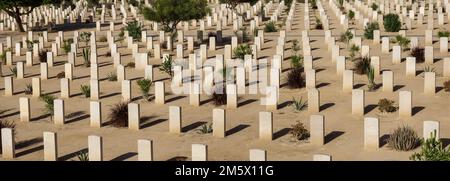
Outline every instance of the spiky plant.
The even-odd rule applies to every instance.
[[[419,161],[450,161],[450,149],[444,147],[442,141],[438,139],[436,139],[436,131],[434,131],[433,133],[432,131],[430,138],[426,139],[424,143],[423,143],[421,147],[421,151],[410,156],[410,160]]]
[[[25,88],[24,89],[24,93],[27,95],[31,95],[33,91],[33,89],[32,84],[26,84]]]
[[[315,17],[315,29],[320,30],[324,29],[323,28],[323,25],[319,17]]]
[[[291,104],[294,109],[294,110],[299,111],[305,110],[308,106],[306,99],[305,101],[303,101],[303,97],[299,98],[301,99],[297,101],[293,96],[292,100],[293,99]]]
[[[83,58],[85,67],[89,67],[91,63],[90,60],[90,49],[86,48],[85,47],[82,51]]]
[[[128,125],[128,103],[126,102],[122,102],[115,104],[110,108],[110,112],[108,116],[108,118],[111,124],[115,127],[127,127]]]
[[[226,89],[225,87],[221,85],[217,85],[216,87],[215,85],[213,92],[211,96],[211,98],[213,101],[214,105],[218,106],[223,105],[225,105],[227,102],[227,98]]]
[[[67,39],[69,40],[64,40],[63,43],[63,50],[66,52],[64,53],[69,53],[71,50],[71,44],[73,43],[73,39]]]
[[[80,88],[81,86],[81,91],[83,95],[85,95],[86,98],[89,98],[90,96],[90,86],[88,85],[81,85]]]
[[[150,89],[152,84],[152,81],[148,79],[140,79],[136,82],[139,87],[140,90],[144,99],[145,100],[149,100],[150,95],[149,94]]]
[[[410,54],[411,56],[415,57],[416,61],[416,63],[423,63],[425,60],[425,50],[423,48],[417,47],[415,47],[411,49]]]
[[[373,91],[374,90],[376,85],[374,79],[375,70],[374,69],[372,66],[370,66],[366,74],[368,79],[368,87],[369,91]]]
[[[11,67],[9,68],[11,72],[14,76],[15,77],[17,78],[17,67],[15,66],[13,67]]]
[[[277,32],[277,30],[276,25],[274,21],[270,21],[266,23],[264,28],[264,32]]]
[[[45,105],[44,106],[44,111],[45,113],[50,115],[50,119],[53,120],[54,110],[54,100],[56,99],[53,95],[47,94],[43,94],[45,95],[41,95],[40,100],[42,100],[43,101]]]
[[[173,77],[173,73],[172,69],[173,59],[171,56],[166,56],[168,57],[165,57],[159,68],[160,71],[165,73],[169,75],[171,79]]]
[[[200,134],[208,134],[213,132],[212,123],[208,123],[210,124],[204,124],[196,131]]]
[[[234,49],[234,51],[233,52],[235,57],[239,59],[243,60],[245,55],[252,55],[252,50],[248,44],[243,44],[238,46]]]
[[[89,156],[88,151],[80,151],[77,155],[78,160],[81,161],[89,161]]]
[[[439,31],[437,35],[439,36],[437,37],[449,37],[450,36],[450,32],[445,30],[443,31]]]
[[[423,69],[424,72],[434,72],[435,73],[436,72],[436,68],[434,67],[429,66],[425,66]]]

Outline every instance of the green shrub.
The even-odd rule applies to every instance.
[[[159,68],[160,71],[165,73],[169,75],[172,79],[173,75],[172,66],[173,62],[173,58],[170,56],[166,56],[168,57],[165,57]]]
[[[305,126],[299,121],[297,121],[297,123],[291,126],[291,128],[290,133],[293,138],[297,140],[302,140],[307,139],[310,135],[309,131],[305,128]]]
[[[378,5],[374,3],[372,3],[371,6],[372,10],[375,11],[378,9]]]
[[[364,29],[364,37],[367,39],[373,39],[374,37],[373,31],[375,30],[379,30],[379,26],[377,22],[371,22],[373,23],[368,23],[366,27]]]
[[[450,150],[445,148],[440,140],[436,139],[436,132],[432,133],[431,132],[431,137],[426,140],[422,145],[421,150],[419,153],[415,153],[411,155],[410,160],[419,161],[450,161]]]
[[[130,37],[133,37],[133,40],[138,41],[140,41],[142,35],[143,25],[137,21],[135,20],[126,24],[125,30],[127,30]]]
[[[70,52],[71,50],[71,44],[73,43],[73,39],[71,38],[72,39],[64,40],[63,43],[63,49],[66,54]]]
[[[293,98],[292,103],[293,104],[291,104],[294,109],[294,110],[299,111],[305,110],[308,106],[306,99],[304,102],[301,96],[300,100],[297,101],[295,98]]]
[[[245,55],[252,55],[252,51],[251,47],[247,44],[244,44],[237,46],[234,50],[233,52],[235,57],[239,59],[243,60]]]
[[[109,122],[115,127],[127,127],[128,125],[128,103],[126,102],[121,102],[116,104],[115,104],[111,107],[110,112],[108,115]]]
[[[145,100],[149,100],[150,95],[149,94],[150,89],[152,84],[152,81],[148,79],[140,79],[136,82],[139,87],[140,90],[144,99]]]
[[[399,44],[398,45],[402,48],[400,49],[405,50],[405,48],[409,47],[410,41],[411,40],[406,37],[400,36],[402,35],[397,35],[395,38],[395,42]]]
[[[277,32],[277,30],[275,22],[271,21],[270,21],[266,23],[264,28],[264,32]]]
[[[387,32],[397,32],[401,29],[401,25],[402,25],[397,14],[393,14],[392,13],[388,14],[383,17],[383,21],[384,27]]]
[[[14,66],[9,68],[14,77],[18,78],[17,77],[17,68],[18,67]]]
[[[83,95],[85,95],[86,98],[89,98],[90,96],[90,86],[88,85],[81,85],[81,91]]]
[[[297,53],[300,49],[299,41],[297,39],[293,39],[295,40],[292,40],[292,46],[291,50],[292,50],[294,54],[298,54]]]
[[[294,68],[302,68],[303,66],[303,57],[302,57],[298,55],[292,55],[290,61],[291,59],[291,67]]]
[[[449,37],[450,36],[450,32],[448,31],[439,31],[437,35],[439,36],[437,37]]]
[[[349,10],[348,13],[349,20],[353,20],[355,15],[355,12],[351,10]]]
[[[384,98],[385,99],[380,99],[378,102],[378,108],[380,112],[386,112],[391,113],[389,112],[394,112],[398,109],[392,104],[396,103],[392,100],[391,100]]]
[[[359,46],[358,46],[354,44],[349,48],[350,53],[350,57],[351,61],[354,61],[357,51],[358,53],[360,49]]]
[[[81,161],[89,161],[89,156],[88,151],[80,151],[77,155],[78,160]]]
[[[343,32],[340,36],[339,41],[343,42],[347,44],[349,44],[349,42],[353,37],[353,35],[351,31],[349,30],[345,31],[347,32]]]
[[[289,88],[301,88],[305,86],[305,79],[302,73],[303,73],[303,69],[301,68],[295,68],[291,70],[290,70],[288,74],[287,75],[287,84]]]
[[[44,104],[44,111],[45,113],[50,115],[50,119],[53,120],[54,110],[54,100],[57,99],[53,96],[49,94],[45,94],[40,96],[40,100],[44,102],[45,106]]]
[[[407,126],[403,126],[396,129],[394,131],[389,137],[388,142],[389,147],[399,151],[408,151],[413,149],[420,145],[421,140],[420,139],[417,135],[415,131],[411,128]]]

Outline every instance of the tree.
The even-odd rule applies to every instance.
[[[228,9],[229,8],[232,9],[237,14],[240,16],[242,16],[242,15],[238,13],[236,8],[239,4],[246,3],[250,3],[248,4],[253,5],[257,3],[259,1],[257,0],[220,0],[218,1],[222,4],[226,4]]]
[[[143,12],[144,18],[148,20],[157,22],[162,24],[164,31],[169,32],[173,35],[176,33],[176,28],[177,24],[183,21],[196,20],[200,19],[204,17],[209,13],[210,13],[210,9],[206,0],[155,0],[151,7],[144,7]]]
[[[55,4],[53,5],[59,4],[63,1],[61,0],[0,0],[0,10],[2,10],[8,14],[10,16],[14,18],[18,26],[19,30],[19,31],[24,32],[24,28],[23,28],[21,16],[26,15],[30,13],[34,10],[34,8],[38,7],[42,5]]]

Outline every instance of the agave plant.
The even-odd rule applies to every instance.
[[[24,89],[24,93],[27,95],[31,95],[33,90],[32,84],[26,84],[25,88]]]
[[[367,74],[368,81],[368,85],[369,91],[373,91],[374,90],[376,85],[374,80],[374,76],[375,72],[373,67],[371,66],[370,66],[366,74]]]
[[[300,100],[297,101],[294,97],[291,104],[293,108],[297,111],[301,111],[306,109],[308,106],[306,99],[305,101],[303,101],[303,97],[301,97]]]
[[[86,48],[84,48],[82,52],[83,56],[84,62],[85,67],[89,67],[91,62],[90,61],[90,49]]]
[[[81,161],[89,161],[89,158],[88,151],[80,151],[77,155],[78,160]]]
[[[15,77],[17,77],[17,67],[15,66],[13,67],[11,67],[9,68],[11,72],[14,76]]]
[[[90,97],[90,86],[88,85],[81,85],[81,89],[83,96],[84,94],[86,98]]]
[[[199,134],[206,134],[211,133],[213,132],[212,123],[208,123],[210,124],[204,124],[197,130]]]

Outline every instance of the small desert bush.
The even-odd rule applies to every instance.
[[[401,25],[402,25],[400,21],[399,16],[396,14],[391,13],[389,14],[388,14],[383,17],[383,21],[384,27],[387,32],[397,32],[401,29]]]
[[[375,11],[378,9],[378,5],[374,3],[372,3],[371,6],[372,10]]]
[[[90,96],[90,86],[88,85],[81,85],[80,88],[81,86],[81,91],[83,95],[87,98],[91,97]]]
[[[277,28],[275,23],[274,21],[270,21],[266,23],[264,28],[264,32],[277,32]]]
[[[59,79],[65,78],[65,72],[63,71],[61,72],[60,72],[55,76]]]
[[[425,60],[425,51],[424,49],[419,47],[414,47],[416,48],[411,49],[410,55],[414,57],[415,57],[416,61],[416,63],[423,63]]]
[[[135,67],[135,62],[130,62],[126,64],[126,67],[133,68]]]
[[[297,101],[294,97],[291,104],[294,109],[294,110],[299,111],[305,110],[308,106],[306,99],[304,102],[303,97],[301,97],[300,100]]]
[[[321,18],[315,17],[315,29],[319,30],[323,30],[323,25],[320,19]]]
[[[213,132],[212,123],[208,124],[204,124],[196,131],[200,134],[208,134]]]
[[[238,59],[239,59],[243,60],[245,55],[252,55],[252,51],[251,47],[247,44],[243,44],[238,46],[234,49],[234,51],[233,52],[235,57]]]
[[[410,160],[419,161],[450,161],[450,149],[444,147],[442,142],[438,139],[436,139],[436,132],[432,133],[431,132],[431,137],[426,140],[425,141],[422,145],[421,147],[421,151],[410,156]]]
[[[109,122],[115,127],[127,127],[128,125],[128,103],[126,102],[121,102],[114,105],[110,108],[110,112],[108,116]]]
[[[27,95],[31,95],[33,91],[32,84],[26,84],[25,88],[24,89],[24,93]]]
[[[443,83],[444,89],[446,92],[450,92],[450,80],[448,80]]]
[[[99,37],[99,42],[107,42],[107,37],[106,36],[103,36]]]
[[[214,88],[213,92],[214,91],[211,96],[211,98],[215,106],[225,105],[227,103],[227,99],[226,88],[224,86],[220,85],[219,85],[215,87]]]
[[[287,84],[289,88],[301,88],[305,86],[305,78],[302,73],[303,72],[302,68],[295,68],[291,70],[290,70],[288,74],[287,75]]]
[[[149,93],[152,83],[152,81],[148,79],[140,79],[136,82],[139,87],[139,88],[144,99],[145,100],[149,100],[150,95]]]
[[[353,35],[351,31],[349,30],[345,31],[347,32],[343,32],[340,36],[339,41],[343,42],[347,44],[349,44],[349,42],[353,37]]]
[[[108,81],[117,81],[117,74],[114,72],[110,72],[107,76]]]
[[[379,26],[377,22],[371,22],[373,23],[368,23],[364,29],[364,37],[367,39],[373,39],[374,37],[374,33],[373,35],[374,30],[379,30]]]
[[[138,41],[140,40],[142,35],[143,25],[139,22],[135,20],[126,24],[125,30],[127,30],[129,34],[129,36],[133,37],[133,40],[137,40]]]
[[[69,40],[64,40],[63,43],[63,49],[65,53],[69,53],[71,50],[71,44],[73,43],[73,39],[67,39]]]
[[[291,128],[290,132],[289,132],[294,139],[298,140],[302,140],[307,139],[310,135],[309,131],[307,130],[303,124],[299,121],[297,121],[297,123],[291,126]]]
[[[415,148],[419,145],[421,140],[413,129],[407,126],[403,126],[396,129],[394,131],[389,137],[388,142],[389,147],[399,151],[407,151],[411,150]]]
[[[349,48],[350,56],[349,54],[351,61],[354,61],[357,53],[358,53],[360,49],[359,46],[358,46],[354,44]]]
[[[361,75],[365,74],[369,71],[370,67],[370,58],[368,57],[364,57],[362,58],[357,60],[355,64],[355,69],[356,69],[355,71],[356,73]]]
[[[398,109],[394,106],[395,101],[384,98],[385,99],[380,99],[378,102],[378,108],[380,112],[386,112],[391,113],[389,112],[394,112]]]
[[[38,52],[39,61],[42,62],[47,62],[47,50],[42,50]]]
[[[437,37],[449,37],[450,36],[450,32],[448,31],[439,31],[437,35],[439,36]]]
[[[401,48],[403,50],[407,47],[409,47],[410,41],[411,40],[406,37],[400,36],[402,35],[397,35],[395,38],[395,42],[398,43],[398,44]]]

